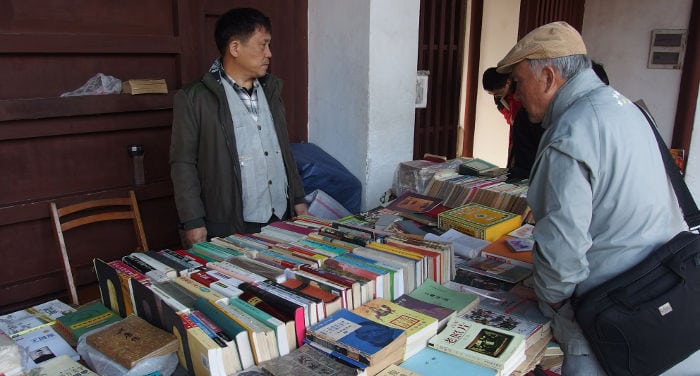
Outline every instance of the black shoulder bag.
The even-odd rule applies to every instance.
[[[636,376],[657,375],[667,370],[700,349],[700,235],[692,232],[683,231],[654,251],[645,259],[635,266],[579,297],[573,299],[576,319],[598,360],[609,375],[632,375]],[[649,122],[655,134],[664,163],[689,228],[696,229],[700,224],[700,214],[690,192],[656,128],[654,121],[642,107],[638,106]]]

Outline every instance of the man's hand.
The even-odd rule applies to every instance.
[[[201,242],[205,242],[207,239],[207,232],[206,227],[198,227],[200,228],[195,228],[188,230],[183,230],[182,240],[183,246],[187,249],[191,248],[193,244]]]
[[[295,215],[299,216],[302,215],[308,215],[308,208],[307,204],[303,203],[299,204],[296,204],[294,207]]]

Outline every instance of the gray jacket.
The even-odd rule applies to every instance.
[[[184,229],[206,226],[209,236],[225,236],[242,231],[243,225],[240,166],[236,146],[234,128],[224,90],[216,74],[206,73],[201,79],[185,86],[174,96],[173,121],[170,150],[171,175],[174,191],[174,197],[180,221]],[[289,213],[293,213],[293,205],[305,202],[303,184],[298,172],[289,143],[284,106],[281,95],[282,81],[270,74],[259,79],[269,105],[283,156],[288,182]]]
[[[582,294],[636,264],[656,248],[686,228],[672,188],[668,180],[655,138],[647,121],[633,103],[612,88],[603,84],[590,68],[568,80],[555,96],[546,113],[542,124],[545,128],[531,176],[528,198],[536,223],[534,234],[537,244],[533,259],[535,291],[543,302],[562,302],[575,294]],[[585,341],[577,331],[570,307],[563,307],[568,317],[554,317],[554,334],[570,353],[588,353]]]

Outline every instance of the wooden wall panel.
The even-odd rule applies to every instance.
[[[49,202],[56,201],[60,206],[99,197],[125,196],[130,189],[135,189],[148,242],[152,249],[179,248],[176,211],[173,203],[168,160],[173,95],[176,90],[205,73],[216,55],[213,37],[214,22],[220,14],[235,6],[254,6],[272,18],[274,39],[272,72],[284,79],[289,132],[293,141],[306,141],[307,89],[306,1],[291,2],[278,0],[252,1],[129,0],[111,1],[77,0],[6,0],[0,2],[0,93],[0,174],[5,182],[0,189],[0,313],[10,312],[48,299],[66,297],[66,291],[49,215]],[[132,251],[136,243],[129,222],[116,225],[104,224],[70,234],[69,248],[77,252],[76,263],[84,265],[77,272],[81,298],[96,298],[95,275],[88,261],[97,256],[112,259]],[[61,93],[77,89],[98,72],[124,79],[135,78],[166,78],[170,94],[133,96],[124,94],[60,98]],[[132,162],[127,152],[128,144],[143,144],[145,151],[144,161],[146,184],[138,186],[132,185]]]

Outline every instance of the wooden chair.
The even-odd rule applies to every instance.
[[[58,208],[55,202],[50,202],[50,208],[54,231],[64,268],[67,287],[69,291],[72,304],[77,305],[79,304],[76,282],[74,278],[75,270],[70,260],[63,233],[74,228],[98,222],[118,220],[132,220],[138,246],[137,251],[144,251],[149,250],[143,228],[137,201],[133,191],[129,191],[129,196],[125,198],[112,198],[91,200]]]

